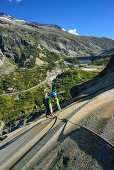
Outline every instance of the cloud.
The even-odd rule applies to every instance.
[[[114,38],[112,38],[113,39],[114,41]]]
[[[66,31],[64,28],[61,30]]]
[[[76,28],[73,30],[70,29],[68,32],[75,35],[80,35],[76,32]]]

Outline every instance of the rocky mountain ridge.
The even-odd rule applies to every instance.
[[[50,24],[42,24],[34,22],[31,22],[27,21],[14,18],[11,16],[7,15],[3,13],[0,13],[0,19],[3,24],[8,24],[6,23],[13,25],[19,25],[21,28],[21,26],[25,26],[26,29],[26,27],[29,28],[29,27],[41,29],[46,29],[46,27],[49,29],[56,29],[61,30],[61,28],[59,26]]]
[[[97,56],[106,51],[112,49],[110,48],[114,48],[114,40],[109,39],[104,37],[80,36],[71,34],[66,31],[63,31],[59,26],[50,24],[42,24],[30,22],[13,18],[13,17],[0,13],[0,48],[3,55],[4,56],[10,59],[20,67],[33,67],[41,64],[40,63],[37,62],[42,60],[43,64],[55,63],[57,61],[62,60],[64,63],[64,58],[68,57]]]

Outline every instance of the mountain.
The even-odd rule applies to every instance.
[[[4,140],[0,144],[0,169],[76,169],[113,169],[113,134],[114,92],[114,41],[107,38],[103,38],[80,36],[73,35],[62,30],[59,26],[48,24],[33,23],[16,19],[2,13],[0,15],[0,140]],[[77,56],[84,57],[90,56],[95,58],[107,56],[110,60],[105,69],[101,68],[100,73],[96,72],[87,72],[80,69],[80,65],[77,69],[70,69],[65,67],[65,61],[75,65],[79,64],[76,59]],[[53,79],[53,77],[57,78],[51,84],[57,89],[58,96],[62,102],[60,103],[62,110],[61,112],[56,112],[54,118],[45,118],[43,113],[45,108],[43,104],[43,98],[53,90],[49,86],[49,79]],[[56,77],[57,73],[57,72],[62,70],[62,66],[66,71]],[[69,97],[69,90],[72,96]],[[67,100],[63,98],[67,95]],[[83,82],[85,83],[78,84],[78,83]]]
[[[4,57],[8,58],[12,61],[19,67],[31,67],[38,66],[43,64],[54,63],[62,60],[64,63],[64,58],[69,57],[91,56],[97,56],[112,48],[114,48],[114,40],[103,37],[82,36],[74,35],[62,30],[59,26],[50,24],[41,24],[33,22],[30,22],[13,18],[13,17],[0,13],[0,56],[2,65],[3,63],[3,59]]]
[[[56,25],[46,24],[41,24],[34,22],[31,23],[31,22],[26,21],[17,19],[12,17],[13,16],[5,15],[4,13],[0,13],[0,17],[1,23],[5,24],[9,24],[22,27],[30,29],[34,28],[35,30],[35,28],[47,30],[46,29],[50,30],[48,29],[53,30],[57,30],[55,29],[61,30],[61,28],[60,27]]]
[[[23,120],[28,117],[32,115],[33,117],[36,113],[40,113],[44,107],[42,103],[42,99],[50,93],[54,87],[60,97],[60,102],[64,103],[71,99],[71,96],[74,97],[78,95],[83,90],[90,90],[91,88],[91,93],[96,93],[98,85],[102,88],[105,84],[108,85],[112,84],[113,76],[112,67],[107,68],[111,70],[112,74],[107,73],[105,77],[99,77],[86,83],[82,84],[77,87],[76,84],[90,80],[92,78],[98,74],[98,72],[93,72],[89,73],[79,70],[74,69],[69,71],[69,68],[75,68],[71,66],[79,64],[75,58],[79,56],[82,57],[86,57],[88,56],[96,58],[103,56],[108,56],[113,54],[114,45],[114,41],[110,39],[106,38],[91,37],[74,35],[62,30],[59,26],[55,25],[34,23],[16,19],[10,16],[1,13],[0,16],[0,103],[0,116],[8,127],[12,126],[13,123],[18,120]],[[62,72],[65,72],[57,77],[56,76]],[[85,91],[82,95],[87,94]],[[97,87],[93,90],[92,87]],[[55,78],[57,80],[52,82]],[[76,86],[76,89],[74,88],[71,87]],[[69,61],[70,65],[67,65]],[[70,88],[71,90],[71,95],[70,94]]]

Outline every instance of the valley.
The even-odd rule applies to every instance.
[[[50,24],[43,24],[16,19],[6,14],[0,13],[0,170],[13,169],[11,170],[20,169],[48,169],[52,170],[59,169],[113,169],[114,140],[113,136],[114,102],[114,40],[104,37],[82,36],[70,34],[69,32],[63,30],[59,26]],[[56,92],[62,109],[61,112],[55,108],[54,112],[55,116],[47,118],[45,116],[45,107],[43,104],[43,99],[51,94],[52,90]]]

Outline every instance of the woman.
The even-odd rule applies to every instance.
[[[51,95],[52,96],[47,97],[45,100],[45,105],[47,110],[46,113],[46,118],[48,118],[48,115],[54,116],[52,108],[52,106],[53,108],[56,103],[57,105],[57,107],[60,112],[61,110],[61,106],[60,108],[59,102],[57,97],[57,93],[56,92],[52,92]]]

